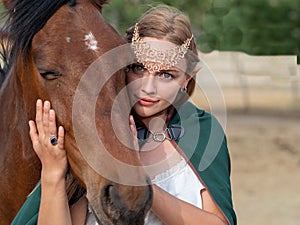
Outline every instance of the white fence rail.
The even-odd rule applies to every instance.
[[[208,67],[211,70],[222,87],[238,87],[241,89],[244,101],[244,106],[249,107],[250,89],[255,86],[262,86],[271,85],[275,88],[288,88],[292,96],[293,102],[292,104],[296,104],[300,105],[299,78],[300,65],[297,65],[297,56],[292,56],[288,55],[284,56],[254,56],[241,52],[223,52],[215,51],[208,54],[199,53],[201,59]],[[205,83],[205,74],[203,80]]]

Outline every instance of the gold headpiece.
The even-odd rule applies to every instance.
[[[136,24],[134,30],[132,41],[132,47],[134,51],[138,63],[140,63],[150,72],[157,72],[163,70],[167,70],[178,63],[180,59],[184,58],[185,55],[188,50],[191,41],[193,37],[193,35],[189,38],[180,46],[173,47],[166,50],[162,50],[153,48],[151,48],[149,44],[143,41],[139,35],[138,24]]]

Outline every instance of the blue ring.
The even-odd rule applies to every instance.
[[[56,136],[51,136],[50,139],[51,146],[52,145],[54,146],[57,145],[58,139]]]

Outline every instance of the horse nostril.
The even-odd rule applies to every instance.
[[[143,224],[144,218],[146,214],[150,208],[152,203],[152,186],[148,185],[144,187],[133,187],[125,186],[114,184],[109,184],[102,189],[101,196],[101,202],[103,211],[107,216],[113,224],[130,224],[132,225]],[[144,190],[142,195],[138,194],[142,190]],[[122,221],[122,223],[119,222]]]
[[[108,185],[103,189],[102,193],[103,192],[102,194],[101,201],[103,207],[106,208],[110,205],[112,201],[111,197],[111,193],[112,193],[114,188],[113,185]]]
[[[120,218],[122,211],[126,210],[126,206],[122,200],[116,187],[115,186],[110,184],[111,185],[107,185],[102,191],[101,203],[104,211],[109,217],[117,221]]]
[[[107,185],[105,189],[104,187],[104,197],[103,195],[104,198],[103,199],[107,201],[110,201],[110,195],[113,191],[114,187],[113,185]]]

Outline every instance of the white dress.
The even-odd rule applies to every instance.
[[[155,184],[162,189],[166,191],[177,198],[189,203],[199,208],[202,208],[202,200],[201,196],[200,191],[205,188],[198,178],[194,171],[186,161],[182,158],[180,162],[176,165],[168,170],[158,175],[151,181]],[[145,225],[164,225],[160,220],[154,213],[150,211],[147,215],[145,219]],[[86,225],[99,225],[96,221],[95,217],[90,209],[87,216]]]

